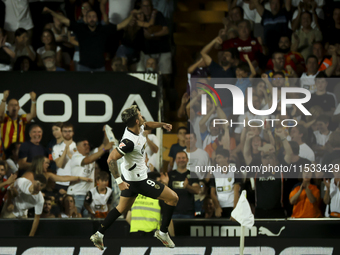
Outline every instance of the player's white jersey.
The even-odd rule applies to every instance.
[[[144,130],[143,124],[140,128],[140,133],[136,134],[131,131],[127,128],[126,128],[120,143],[117,149],[120,154],[124,156],[123,158],[123,162],[121,166],[121,171],[124,178],[128,181],[139,181],[147,179],[147,171],[148,169],[145,163],[145,158],[144,154],[146,143],[146,138],[143,134]]]
[[[108,208],[107,204],[110,204],[112,201],[112,189],[108,187],[105,189],[107,190],[106,194],[99,194],[97,188],[98,187],[93,187],[88,193],[86,197],[86,201],[89,202],[90,202],[90,206],[93,212],[108,212]]]

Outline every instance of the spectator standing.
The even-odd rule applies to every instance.
[[[243,57],[246,61],[248,63],[241,62],[236,68],[236,76],[237,80],[235,86],[241,89],[244,95],[246,96],[246,91],[248,87],[251,87],[252,83],[252,78],[254,78],[256,74],[256,71],[254,67],[247,54],[244,54]]]
[[[208,166],[210,165],[210,161],[208,153],[202,149],[196,147],[196,141],[197,143],[196,134],[194,133],[188,133],[185,135],[185,139],[186,149],[183,151],[185,152],[187,157],[188,157],[188,161],[187,166],[190,171],[197,174],[199,179],[203,179],[205,177],[205,173],[197,172],[195,170],[195,166]]]
[[[201,52],[202,57],[206,65],[209,69],[212,78],[234,78],[236,77],[235,70],[232,65],[233,61],[232,55],[230,51],[226,49],[223,53],[222,57],[219,59],[219,63],[214,62],[210,56],[208,54],[211,50],[215,44],[221,45],[223,43],[222,38],[218,36],[202,49]]]
[[[311,28],[316,29],[320,29],[319,20],[319,19],[323,20],[324,18],[324,13],[322,9],[323,8],[316,8],[318,7],[316,1],[312,0],[313,1],[302,1],[298,4],[298,8],[293,14],[291,26],[292,30],[295,31],[302,26],[304,21],[302,18],[303,14],[308,13],[310,17],[311,27]]]
[[[62,51],[61,47],[57,46],[55,38],[53,32],[49,29],[45,29],[42,34],[41,37],[41,41],[45,45],[37,49],[38,59],[38,66],[42,67],[43,65],[43,57],[42,59],[43,54],[47,51],[52,51],[55,53],[56,59],[56,65],[59,67],[61,67],[62,59]]]
[[[266,10],[261,4],[259,0],[256,0],[255,6],[257,11],[262,18],[261,22],[263,26],[264,32],[264,40],[263,44],[268,47],[270,55],[277,50],[277,46],[280,38],[282,34],[288,34],[290,31],[288,24],[291,19],[290,4],[287,0],[285,8],[283,8],[281,6],[280,0],[270,0],[270,11]]]
[[[193,218],[195,214],[195,205],[194,194],[198,194],[199,190],[198,179],[195,173],[187,169],[188,157],[185,151],[181,151],[176,154],[177,169],[173,170],[168,174],[162,175],[161,180],[164,183],[177,193],[179,200],[172,217],[173,219],[180,218]]]
[[[209,188],[204,180],[200,180],[202,181],[199,181],[199,193],[194,196],[195,198],[195,217],[202,217],[204,214],[205,213],[204,208],[204,201],[208,194],[208,190]]]
[[[53,23],[49,23],[45,25],[44,29],[48,29],[52,31],[54,35],[55,41],[56,39],[56,45],[60,47],[62,51],[62,55],[63,63],[65,66],[69,66],[69,63],[74,52],[74,49],[72,44],[70,40],[69,39],[70,32],[68,29],[68,27],[63,24],[60,19],[53,17]],[[63,17],[65,17],[63,13],[59,11],[58,10],[57,14]]]
[[[309,171],[309,168],[304,170],[303,175],[303,181],[300,185],[298,184],[292,191],[289,196],[290,202],[293,206],[293,212],[291,216],[293,218],[318,218],[322,217],[319,207],[320,197],[320,191],[317,186],[310,183],[313,173]]]
[[[252,38],[251,33],[251,26],[249,21],[248,20],[244,20],[238,23],[238,37],[233,39],[229,39],[229,40],[223,42],[222,46],[222,50],[225,50],[231,48],[236,48],[239,52],[241,61],[246,62],[248,61],[246,60],[248,59],[244,58],[244,54],[248,56],[251,62],[255,61],[259,62],[262,51],[262,47],[256,38]],[[256,67],[259,64],[255,64]]]
[[[255,173],[255,195],[256,199],[255,210],[255,218],[286,218],[285,212],[283,206],[283,187],[284,181],[282,173],[279,173],[274,171],[268,172],[262,173]],[[261,154],[261,159],[262,165],[269,169],[269,166],[273,167],[277,166],[278,161],[275,152],[275,148],[269,144],[260,148]]]
[[[329,56],[325,56],[325,50],[322,42],[318,41],[315,41],[313,44],[313,49],[312,54],[316,56],[318,59],[319,68],[318,71],[320,71],[320,72],[325,70],[330,66],[332,65],[332,58]]]
[[[291,141],[287,145],[286,132],[282,129],[276,129],[276,135],[280,138],[283,145],[284,151],[284,157],[282,162],[281,160],[282,165],[286,165],[291,169],[300,169],[296,172],[301,172],[301,166],[310,165],[312,162],[307,159],[299,157],[300,148],[297,142]],[[289,198],[290,193],[296,186],[299,182],[300,174],[296,173],[289,173],[284,175],[285,179],[284,194],[283,205],[284,203],[288,218],[292,213],[293,207],[290,203]]]
[[[21,143],[25,141],[25,132],[26,124],[29,123],[32,119],[36,117],[36,95],[34,92],[30,92],[31,104],[30,114],[24,114],[20,115],[19,112],[20,108],[18,99],[9,99],[7,107],[7,112],[5,113],[6,102],[11,91],[8,90],[4,91],[2,100],[0,106],[1,140],[1,144],[0,148],[6,149],[10,146],[11,143],[17,142],[21,142]],[[2,150],[0,149],[0,155]]]
[[[336,106],[338,105],[337,100],[335,94],[332,93],[327,91],[328,82],[327,80],[327,76],[322,72],[320,72],[317,76],[316,74],[315,82],[316,92],[311,94],[311,98],[306,105],[306,108],[309,109],[314,106],[320,106],[324,112],[322,113],[329,117],[333,116]]]
[[[312,147],[317,157],[322,157],[327,150],[326,149],[326,143],[327,143],[332,132],[333,131],[330,131],[328,127],[329,127],[330,118],[328,116],[322,115],[316,119],[316,124],[318,128],[318,130],[314,131],[314,135],[316,139],[316,144]],[[320,162],[320,159],[317,161]]]
[[[52,157],[56,164],[57,170],[56,174],[59,176],[64,176],[71,175],[71,165],[70,167],[72,157],[77,151],[77,147],[75,142],[73,140],[74,132],[72,123],[64,123],[61,128],[61,131],[63,139],[61,143],[54,145],[52,151]],[[66,193],[67,189],[71,182],[56,182],[56,189],[60,190],[64,193]]]
[[[243,18],[252,22],[255,22],[257,12],[254,7],[253,2],[254,1],[246,0],[234,0],[232,3],[232,7],[237,6],[242,8],[243,10]]]
[[[340,42],[340,6],[338,5],[337,4],[333,10],[332,17],[332,23],[328,28],[323,30],[324,35],[325,39],[325,42],[327,42],[327,44],[332,45],[339,44]]]
[[[140,60],[140,53],[143,48],[143,44],[141,43],[144,39],[143,27],[147,24],[147,28],[150,25],[144,21],[144,15],[145,14],[141,13],[136,14],[136,19],[131,19],[128,25],[124,29],[124,33],[121,44],[118,48],[116,53],[116,57],[121,57],[127,65],[135,70],[137,66],[136,67],[136,63]],[[154,25],[155,15],[153,15],[151,21]]]
[[[300,86],[308,90],[312,93],[313,93],[316,91],[315,82],[315,78],[318,73],[318,60],[316,56],[312,55],[311,55],[306,58],[306,72],[303,73],[300,78]]]
[[[6,42],[7,36],[7,34],[5,30],[0,26],[0,71],[10,71],[11,69],[11,63],[14,62],[16,56],[12,46],[10,43]]]
[[[31,14],[29,8],[29,1],[27,0],[23,0],[25,1],[6,1],[2,2],[4,3],[6,7],[5,12],[5,20],[4,29],[9,32],[8,33],[8,37],[7,41],[12,44],[14,43],[15,39],[15,33],[17,29],[22,28],[28,31],[29,32],[27,32],[30,39],[32,36],[32,31],[34,26],[32,21]]]
[[[54,123],[52,127],[52,134],[54,138],[49,142],[46,148],[47,148],[49,155],[50,165],[50,169],[54,172],[56,172],[57,168],[55,163],[53,160],[52,151],[53,153],[53,147],[57,144],[61,144],[64,139],[61,132],[62,122],[56,122],[58,123]]]
[[[100,2],[100,7],[103,17],[103,21],[107,24],[111,23],[117,25],[123,21],[129,16],[131,11],[132,11],[134,6],[135,0],[128,0],[124,1],[114,0],[103,0],[101,1]]]
[[[44,12],[50,13],[53,17],[71,29],[76,35],[79,42],[79,47],[80,59],[78,67],[78,71],[106,71],[104,66],[105,62],[104,57],[105,48],[107,37],[113,34],[127,26],[132,18],[132,14],[125,20],[121,23],[117,25],[109,24],[105,26],[97,25],[98,19],[96,11],[91,10],[87,12],[86,17],[87,24],[76,23],[75,21],[71,21],[67,18],[45,7]]]
[[[170,77],[168,76],[172,73],[171,50],[169,34],[169,25],[161,12],[154,12],[153,6],[151,0],[141,0],[141,10],[144,15],[145,22],[150,22],[151,19],[155,19],[154,24],[148,28],[144,28],[144,47],[143,51],[145,56],[141,58],[141,62],[144,68],[138,68],[137,71],[145,71],[146,62],[149,58],[153,58],[157,59],[159,70],[163,75],[167,75],[166,80],[168,82]]]
[[[266,72],[266,73],[271,79],[274,75],[274,73],[281,72],[287,77],[289,76],[292,77],[297,77],[297,76],[294,70],[291,66],[285,66],[285,57],[283,53],[279,52],[274,52],[272,55],[272,57],[273,69]]]
[[[296,126],[291,128],[290,133],[291,140],[296,142],[298,143],[300,148],[299,153],[299,157],[308,159],[309,161],[314,162],[315,162],[315,155],[313,151],[305,142],[307,140],[308,132],[307,128],[300,124],[299,124]]]
[[[34,176],[34,180],[33,182],[23,177],[16,180],[14,184],[14,188],[17,192],[17,196],[13,197],[13,194],[9,195],[8,199],[3,208],[1,214],[1,218],[27,218],[28,209],[35,207],[34,208],[35,213],[34,218],[29,236],[34,236],[38,227],[41,213],[42,214],[43,209],[44,199],[41,191],[46,184],[46,179],[44,175],[40,174]],[[8,206],[10,200],[14,207],[13,211],[10,211]]]
[[[324,179],[325,189],[325,193],[323,199],[323,200],[326,205],[330,205],[330,217],[333,218],[340,218],[340,187],[339,189],[340,183],[340,176],[339,171],[338,173],[335,167],[333,170],[334,177],[330,180],[328,180]],[[340,160],[338,159],[336,160],[331,163],[339,165],[340,164]]]
[[[48,156],[48,152],[46,150],[40,143],[43,133],[42,128],[37,124],[33,124],[32,126],[31,124],[29,131],[30,141],[24,142],[21,146],[19,150],[19,171],[23,172],[27,170],[31,165],[32,160],[36,156]],[[20,172],[19,175],[21,174]]]
[[[18,28],[15,32],[15,43],[13,49],[13,50],[15,53],[15,57],[17,58],[21,56],[27,56],[33,61],[35,61],[36,55],[36,54],[33,48],[30,44],[29,38],[28,31],[22,28]]]
[[[222,38],[218,36],[207,45],[201,50],[201,54],[206,66],[207,66],[212,78],[235,78],[236,76],[235,70],[234,63],[236,59],[235,54],[233,54],[233,49],[228,49],[224,51],[219,58],[219,63],[214,62],[208,54],[214,45],[220,45],[223,43]],[[233,98],[230,91],[223,89],[217,89],[217,93],[225,100],[223,101],[227,103],[223,105],[223,110],[228,117],[232,110]],[[234,79],[227,80],[233,84],[234,84]]]
[[[291,43],[290,36],[286,35],[282,35],[280,38],[278,45],[278,50],[276,51],[283,53],[285,58],[285,62],[284,69],[286,69],[289,64],[295,72],[300,76],[305,70],[305,62],[303,57],[300,53],[291,50]],[[267,64],[266,69],[270,70],[274,69],[273,61],[274,60],[270,59]]]
[[[106,218],[107,215],[110,210],[111,205],[113,198],[113,194],[112,189],[108,187],[109,181],[109,175],[107,172],[101,171],[96,179],[96,187],[93,188],[88,191],[84,202],[84,206],[87,211],[95,218]]]
[[[302,28],[298,30],[293,34],[292,41],[292,50],[300,52],[301,54],[305,59],[313,53],[313,43],[315,42],[322,41],[322,35],[321,31],[316,28],[312,28],[311,24],[312,20],[312,15],[308,12],[304,12],[301,16],[301,20]]]
[[[155,171],[160,171],[159,152],[159,148],[160,144],[158,139],[157,136],[151,133],[151,130],[145,130],[144,133],[147,143],[145,148],[145,152],[148,158],[148,162],[147,164],[149,167],[151,171],[157,170]]]
[[[306,63],[307,70],[306,73],[303,73],[300,80],[301,87],[308,89],[313,93],[316,91],[315,78],[319,75],[319,71],[318,70],[320,65],[319,60],[316,56],[312,55],[307,58]],[[322,72],[324,73],[319,76],[321,78],[331,77],[333,73],[336,69],[338,64],[338,58],[337,56],[338,46],[336,46],[330,45],[328,51],[332,56],[332,65],[330,65]]]
[[[174,160],[176,156],[176,154],[180,151],[184,151],[182,150],[186,149],[185,140],[185,136],[187,132],[187,128],[185,127],[179,127],[177,131],[177,135],[178,141],[177,143],[172,145],[170,149],[169,155],[168,155],[170,159],[168,167],[168,171],[172,170],[177,168],[177,165],[176,165]]]
[[[73,155],[70,162],[71,175],[81,177],[89,178],[94,179],[95,161],[101,157],[104,153],[112,148],[113,144],[108,142],[106,136],[105,137],[104,142],[100,147],[95,150],[93,154],[90,154],[90,148],[88,140],[82,140],[77,142],[77,151]],[[74,196],[75,201],[75,205],[79,212],[83,212],[83,216],[87,216],[84,206],[85,197],[88,191],[94,187],[94,181],[85,183],[84,182],[76,183],[71,183],[67,190],[67,194]]]
[[[216,151],[216,164],[222,168],[227,169],[224,171],[213,172],[213,176],[210,180],[211,194],[211,198],[213,199],[215,207],[215,216],[217,217],[230,218],[232,210],[234,209],[237,203],[239,198],[240,188],[240,180],[235,178],[234,173],[228,171],[230,154],[228,150],[219,147]]]
[[[326,153],[323,158],[322,161],[322,165],[325,166],[329,166],[335,160],[339,159],[340,157],[340,131],[333,131],[329,138],[329,144],[330,144],[332,149],[330,153]],[[332,178],[334,176],[327,176],[327,175],[324,177],[328,178]],[[329,173],[328,175],[330,175]]]

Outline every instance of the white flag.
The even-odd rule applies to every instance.
[[[241,194],[237,204],[234,210],[232,211],[231,216],[243,226],[247,227],[249,230],[254,224],[254,215],[252,214],[250,206],[248,201],[246,198],[246,192],[244,189]]]

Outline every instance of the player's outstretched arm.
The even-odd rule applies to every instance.
[[[168,131],[171,131],[172,127],[172,125],[167,123],[159,122],[145,122],[144,124],[145,130],[151,130],[157,128],[162,127]]]

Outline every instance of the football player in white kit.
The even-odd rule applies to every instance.
[[[144,152],[146,144],[146,137],[143,135],[144,129],[148,130],[161,127],[169,131],[173,128],[171,124],[156,122],[145,122],[136,106],[132,106],[122,111],[122,120],[127,126],[120,143],[118,147],[111,152],[107,161],[111,173],[115,179],[121,191],[120,201],[117,207],[110,211],[108,215],[96,233],[89,237],[95,246],[102,250],[104,249],[103,241],[104,233],[120,215],[129,210],[133,204],[138,194],[165,201],[164,209],[162,215],[162,220],[160,230],[155,231],[155,236],[167,247],[174,249],[175,245],[168,235],[168,229],[173,213],[178,201],[178,197],[176,193],[168,187],[161,183],[147,178],[147,172],[148,169],[145,163]],[[121,168],[122,175],[120,175],[116,161],[124,156]]]

